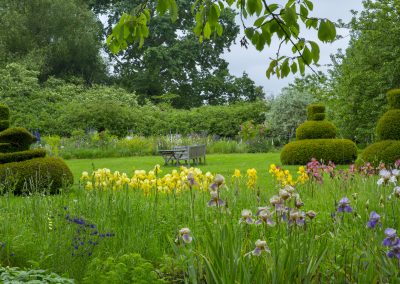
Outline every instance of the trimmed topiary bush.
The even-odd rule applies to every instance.
[[[316,158],[318,160],[322,160],[326,162],[331,161],[337,164],[346,164],[354,162],[357,157],[357,147],[355,143],[350,140],[344,139],[310,139],[306,140],[295,141],[288,144],[282,149],[280,157],[282,164],[291,165],[306,165],[312,158]]]
[[[327,121],[307,121],[302,124],[296,129],[296,136],[297,140],[310,139],[322,139],[335,138],[336,136],[337,130],[336,128],[331,122]]]
[[[400,140],[400,109],[392,109],[388,111],[379,119],[377,126],[377,130],[378,140]]]
[[[337,131],[336,127],[330,121],[324,121],[325,115],[325,106],[321,104],[313,104],[307,107],[308,116],[308,120],[299,126],[296,130],[296,136],[297,140],[288,144],[282,149],[280,157],[282,164],[297,165],[305,165],[313,158],[327,162],[331,161],[337,164],[347,164],[356,160],[357,156],[357,147],[355,143],[350,140],[344,139],[335,139]]]
[[[316,121],[321,121],[325,120],[325,115],[326,117],[325,113],[317,113],[313,115],[313,120]]]
[[[395,109],[400,109],[400,89],[393,89],[387,92],[387,98],[389,105],[390,108]]]
[[[3,104],[0,104],[0,120],[9,120],[10,112],[9,108],[7,108],[9,107]]]
[[[0,120],[0,131],[3,131],[7,129],[7,127],[8,129],[10,124],[9,120]]]
[[[37,158],[20,162],[7,163],[0,165],[0,183],[12,188],[7,188],[4,190],[13,190],[15,194],[21,194],[27,191],[49,189],[51,194],[57,193],[60,188],[73,184],[73,174],[63,160],[53,157],[46,157],[44,158]]]
[[[36,141],[36,137],[34,136],[24,128],[20,127],[12,127],[14,128],[9,128],[1,132],[0,133],[0,152],[12,152],[29,150],[31,144]],[[8,143],[9,145],[4,145]]]
[[[400,140],[384,140],[386,141],[381,141],[373,144],[367,147],[362,153],[361,158],[366,161],[373,163],[377,165],[380,162],[382,162],[390,164],[400,159]]]
[[[324,118],[322,119],[321,118],[322,116],[318,114],[325,114],[325,107],[323,104],[312,104],[307,107],[307,119],[309,120],[323,120],[325,117],[325,115],[323,116]]]
[[[45,157],[46,155],[46,151],[42,149],[36,149],[32,150],[22,151],[10,153],[0,153],[0,164],[10,163],[13,162],[18,162],[27,160],[35,158]]]

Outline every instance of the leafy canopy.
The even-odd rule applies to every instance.
[[[192,5],[191,12],[195,18],[195,25],[194,32],[200,42],[222,35],[224,29],[220,22],[221,13],[228,7],[235,7],[239,10],[243,28],[245,29],[245,36],[240,43],[247,48],[248,40],[260,51],[266,46],[270,46],[275,35],[280,42],[275,58],[270,58],[270,63],[265,75],[269,78],[272,74],[282,78],[288,76],[289,72],[305,74],[305,66],[311,67],[319,61],[320,53],[319,45],[315,42],[301,37],[300,32],[301,28],[317,30],[319,40],[323,42],[333,42],[336,37],[336,27],[329,19],[310,17],[309,13],[313,10],[313,3],[309,0],[286,0],[286,4],[282,6],[277,3],[267,3],[267,0],[221,0],[217,2],[208,0],[198,0]],[[107,39],[107,43],[111,51],[116,54],[125,49],[131,44],[136,44],[141,48],[149,35],[148,25],[154,10],[161,16],[167,13],[173,22],[178,19],[178,6],[175,0],[162,0],[152,1],[146,0],[129,12],[123,14]],[[292,55],[281,55],[281,48],[285,43],[292,46]],[[251,20],[256,18],[252,26],[247,26],[244,19]]]

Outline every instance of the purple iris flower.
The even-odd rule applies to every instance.
[[[398,246],[400,245],[400,240],[397,236],[396,230],[392,228],[388,228],[384,230],[386,231],[384,232],[387,237],[384,239],[383,244],[385,246],[391,247]]]
[[[370,228],[375,228],[377,224],[382,225],[380,219],[380,215],[378,214],[374,211],[373,210],[370,214],[370,218],[367,224],[367,227]]]
[[[394,258],[394,257],[400,260],[400,244],[396,244],[398,245],[393,246],[391,250],[387,253],[387,256],[390,258]]]
[[[350,203],[348,198],[346,197],[344,197],[339,201],[338,212],[343,212],[350,213],[352,212],[352,208],[350,207]]]

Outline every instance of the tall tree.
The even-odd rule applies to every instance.
[[[374,138],[376,121],[385,109],[386,102],[385,94],[390,88],[400,87],[400,31],[399,27],[400,21],[400,0],[385,0],[377,1],[367,0],[363,2],[364,8],[360,15],[355,14],[349,26],[351,30],[351,39],[350,44],[345,53],[338,53],[334,58],[334,67],[332,71],[332,91],[328,103],[336,109],[333,113],[335,123],[342,131],[343,136],[353,139],[361,143],[370,143]]]
[[[286,77],[290,72],[295,73],[299,70],[302,75],[305,71],[305,66],[310,67],[318,62],[320,51],[317,43],[303,38],[300,33],[304,26],[308,29],[318,30],[318,38],[324,42],[332,42],[336,37],[336,30],[334,24],[329,19],[312,17],[308,14],[313,10],[313,4],[311,0],[286,0],[282,3],[266,0],[221,0],[217,1],[203,0],[196,0],[190,9],[196,24],[193,30],[200,42],[219,36],[226,32],[226,28],[223,24],[224,11],[229,7],[236,7],[240,12],[240,17],[246,36],[242,38],[241,44],[247,48],[248,40],[259,50],[263,50],[266,45],[270,46],[275,35],[280,43],[275,57],[270,59],[270,63],[265,76],[270,77],[273,73],[278,77]],[[179,11],[182,7],[180,1],[172,0],[159,0],[157,1],[142,1],[133,9],[125,11],[120,18],[118,24],[116,24],[107,40],[110,49],[115,53],[127,48],[129,44],[137,44],[141,47],[150,34],[148,24],[154,13],[162,16],[167,13],[173,22],[179,19]],[[291,46],[292,54],[282,54],[281,47],[287,44]],[[244,19],[252,20],[256,18],[253,24],[248,24]],[[182,9],[188,12],[184,14],[188,14],[189,10],[184,4]]]
[[[50,76],[54,76],[66,78],[71,77],[81,77],[88,83],[104,80],[106,72],[105,65],[100,55],[102,44],[101,24],[90,10],[87,5],[78,0],[1,0],[0,5],[0,47],[1,64],[23,60],[40,71],[40,78],[43,82]]]
[[[190,0],[179,0],[179,19],[172,24],[167,16],[159,16],[153,8],[152,19],[149,23],[149,36],[140,49],[137,44],[129,46],[118,54],[114,68],[117,74],[117,80],[126,88],[137,93],[142,100],[149,99],[157,102],[158,98],[164,94],[175,94],[170,103],[175,107],[186,108],[199,106],[203,104],[217,104],[245,100],[252,100],[256,97],[264,96],[247,75],[241,80],[250,86],[241,90],[247,92],[237,97],[237,86],[232,82],[236,79],[229,74],[227,62],[221,56],[224,50],[228,49],[237,36],[239,28],[235,23],[235,14],[231,9],[226,9],[221,17],[225,33],[220,37],[216,37],[214,41],[200,43],[193,31],[195,21],[190,11],[194,1]],[[106,7],[104,1],[94,3],[94,10],[108,13],[108,33],[121,17],[123,11],[134,9],[142,2],[127,0],[118,2]]]

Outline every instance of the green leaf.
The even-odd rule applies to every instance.
[[[268,8],[270,9],[266,10],[266,14],[269,14],[269,11],[273,12],[272,13],[278,9],[279,7],[279,5],[277,4],[271,4],[267,6],[269,7]]]
[[[270,64],[267,70],[266,69],[266,74],[267,78],[270,78],[271,74],[274,74],[275,73],[274,70],[277,65],[277,61],[276,60],[272,60],[270,63]]]
[[[254,29],[252,28],[246,28],[244,32],[245,32],[246,37],[251,40],[254,34]]]
[[[169,0],[170,4],[170,9],[169,7],[171,21],[174,22],[177,20],[178,16],[178,7],[175,0]]]
[[[287,57],[282,64],[281,67],[281,76],[282,78],[287,77],[290,72],[289,61],[289,60]]]
[[[210,39],[211,34],[211,30],[209,22],[206,22],[206,23],[203,30],[203,34],[205,39]]]
[[[304,2],[307,6],[310,11],[314,10],[313,9],[313,3],[309,0],[304,0]]]
[[[306,65],[310,65],[312,62],[313,58],[311,52],[307,46],[305,46],[303,50],[302,57],[303,55],[304,62]]]
[[[300,70],[300,74],[303,75],[304,75],[305,71],[305,65],[303,60],[302,57],[298,57],[298,65]]]
[[[165,14],[169,7],[170,6],[169,1],[170,0],[158,0],[156,10],[158,11],[161,16]]]
[[[307,19],[305,23],[307,28],[309,29],[312,28],[317,29],[318,25],[318,19],[314,18],[309,18],[311,19]]]
[[[297,66],[296,62],[293,62],[290,67],[293,74],[295,74],[297,71]]]
[[[219,17],[219,9],[218,6],[215,4],[211,6],[210,12],[208,16],[208,20],[211,26],[214,26],[217,22]],[[215,7],[216,5],[218,7],[216,8]],[[217,9],[218,9],[217,11],[216,9]]]
[[[262,7],[262,5],[261,0],[247,0],[246,4],[246,8],[249,14],[252,15],[255,13],[258,15],[261,13],[263,5]]]
[[[267,16],[263,16],[259,18],[254,22],[254,26],[256,27],[260,27],[263,23],[266,17]]]
[[[331,42],[335,40],[336,36],[336,29],[334,25],[331,21],[327,20],[321,20],[320,25],[318,31],[318,37],[321,41],[326,42]]]
[[[296,25],[298,17],[296,11],[296,6],[290,6],[292,7],[285,8],[283,16],[282,16],[285,22],[288,26]]]
[[[221,36],[223,32],[223,28],[221,24],[217,23],[215,27],[216,27],[216,29],[218,36]]]
[[[303,16],[303,19],[307,18],[308,16],[309,11],[308,10],[304,5],[300,5],[300,14],[302,18]]]
[[[320,49],[317,43],[313,41],[309,41],[309,42],[311,46],[311,52],[314,63],[317,63],[319,61],[320,55]]]

